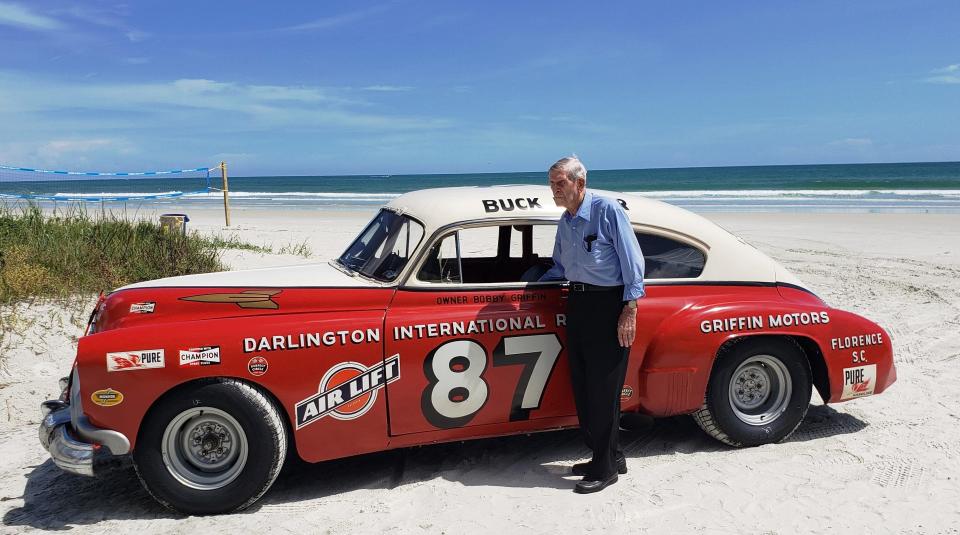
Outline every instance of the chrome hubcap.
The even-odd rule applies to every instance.
[[[212,407],[198,407],[186,410],[171,420],[164,433],[162,441],[162,460],[172,476],[188,487],[201,490],[212,490],[224,487],[239,475],[246,463],[249,448],[246,435],[238,422],[228,413]]]
[[[768,355],[756,355],[743,362],[733,373],[729,387],[729,400],[734,413],[740,420],[748,424],[757,426],[769,424],[781,415],[787,408],[792,392],[792,384],[790,372],[779,358]]]

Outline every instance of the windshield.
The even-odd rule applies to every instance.
[[[386,210],[381,210],[340,257],[337,262],[349,269],[382,281],[392,281],[398,276],[415,251],[424,234],[423,226],[414,219]]]

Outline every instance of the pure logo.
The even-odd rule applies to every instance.
[[[151,350],[143,350],[109,353],[106,354],[106,364],[108,372],[123,371],[128,371],[152,368],[162,368],[165,366],[163,349],[155,349]]]
[[[875,391],[876,381],[876,365],[872,364],[850,368],[843,369],[844,381],[843,391],[841,400],[843,400],[873,395]]]
[[[318,393],[297,403],[295,407],[297,430],[327,415],[340,420],[351,420],[366,414],[373,406],[376,400],[377,391],[400,378],[399,355],[395,355],[381,363],[370,367],[354,362],[345,362],[332,367],[321,379]]]

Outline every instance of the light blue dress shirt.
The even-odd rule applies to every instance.
[[[602,286],[613,286],[624,285],[623,301],[633,300],[645,296],[643,277],[645,265],[641,250],[625,212],[617,202],[594,194],[588,190],[576,215],[572,217],[565,209],[558,225],[553,256],[554,266],[543,275],[540,280],[567,280]]]

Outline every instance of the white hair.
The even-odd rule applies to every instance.
[[[561,171],[569,181],[574,181],[581,179],[586,181],[587,171],[584,165],[576,155],[562,158],[555,163],[550,167],[548,172]]]

